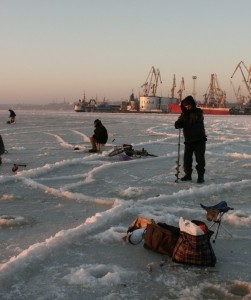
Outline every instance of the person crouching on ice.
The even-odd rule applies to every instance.
[[[95,153],[97,152],[98,144],[102,144],[102,145],[106,144],[106,143],[108,139],[108,135],[107,130],[100,120],[98,119],[97,118],[94,122],[94,128],[95,126],[94,133],[90,138],[90,140],[92,147],[93,148],[88,151],[91,153]]]
[[[10,122],[9,120],[10,125],[11,123],[15,123],[16,114],[15,113],[12,109],[9,109],[10,114],[9,116]]]
[[[196,168],[198,176],[197,183],[204,183],[205,163],[205,154],[207,137],[205,132],[204,123],[204,118],[203,111],[199,108],[196,107],[196,102],[192,96],[188,96],[182,100],[181,105],[181,110],[182,112],[178,119],[175,123],[175,128],[178,129],[183,128],[184,142],[185,145],[183,161],[183,165],[185,176],[181,178],[181,181],[192,181],[192,172],[193,154],[195,155],[195,159],[197,164]]]

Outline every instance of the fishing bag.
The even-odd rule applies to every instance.
[[[144,246],[146,249],[150,249],[156,252],[172,257],[173,251],[178,240],[180,232],[180,228],[172,226],[165,223],[159,223],[151,222],[153,223],[147,225],[144,237]]]
[[[204,222],[192,220],[194,221],[191,221],[199,226],[206,228],[206,233],[201,235],[192,235],[184,231],[180,231],[180,236],[173,251],[173,261],[180,263],[196,265],[209,266],[215,266],[216,262],[216,257],[211,244],[210,239],[214,232],[209,230]]]

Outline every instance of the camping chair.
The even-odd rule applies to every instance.
[[[216,234],[214,239],[213,242],[214,244],[217,237],[220,226],[221,226],[230,237],[232,237],[232,235],[225,227],[222,223],[222,219],[223,215],[229,211],[229,210],[233,210],[233,208],[229,207],[225,201],[222,201],[217,204],[213,206],[206,206],[202,204],[200,204],[203,209],[206,210],[206,217],[208,221],[212,221],[213,223],[209,228],[210,230],[213,226],[217,226]]]

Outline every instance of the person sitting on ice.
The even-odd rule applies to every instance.
[[[98,148],[98,144],[102,144],[103,145],[107,143],[108,137],[107,129],[105,127],[99,119],[96,119],[94,122],[94,127],[95,127],[93,135],[90,138],[90,140],[92,147],[93,148],[88,151],[91,153],[96,153]]]
[[[11,109],[9,109],[10,115],[9,116],[10,120],[9,123],[12,124],[10,123],[15,123],[16,113]]]

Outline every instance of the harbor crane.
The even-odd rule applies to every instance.
[[[237,65],[231,77],[232,79],[238,69],[240,70],[244,82],[248,92],[248,97],[250,101],[251,97],[251,65],[249,69],[247,67],[243,61],[240,61]],[[245,75],[244,73],[245,71]]]
[[[180,104],[182,100],[183,91],[185,90],[185,86],[184,77],[182,77],[179,90],[177,92],[178,96],[178,100]]]
[[[158,85],[162,83],[159,69],[156,70],[153,66],[152,66],[149,73],[145,83],[140,87],[143,88],[143,96],[145,97],[152,96],[156,96],[157,89]]]
[[[240,107],[242,107],[245,102],[245,96],[242,96],[241,93],[241,87],[239,84],[237,91],[236,90],[232,81],[230,81],[230,83],[233,89],[236,99],[236,100]]]
[[[216,74],[211,74],[211,78],[209,86],[205,94],[204,95],[205,102],[203,103],[207,106],[212,107],[226,107],[226,94],[225,92],[221,90]]]
[[[174,73],[173,80],[173,84],[171,90],[171,98],[174,98],[174,96],[176,85],[176,78]]]

